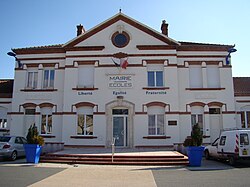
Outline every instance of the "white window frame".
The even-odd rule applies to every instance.
[[[78,80],[77,87],[80,88],[94,88],[95,80],[95,69],[94,65],[79,65],[78,68]],[[89,74],[87,79],[85,81],[84,75],[81,74],[83,70],[84,73],[86,71],[91,74]]]
[[[147,66],[147,86],[150,87],[164,87],[165,83],[164,78],[164,65],[162,64],[150,64],[148,65]],[[159,80],[162,82],[162,85],[157,85],[157,72],[161,72],[162,74],[162,75],[161,79],[163,80]],[[153,85],[149,85],[149,72],[152,72],[154,74],[153,79],[153,83],[154,81]]]
[[[41,131],[40,131],[42,135],[51,134],[52,134],[53,124],[53,119],[52,114],[41,114]],[[45,132],[42,131],[43,125],[43,116],[45,116]],[[49,117],[51,117],[51,124],[49,124]]]
[[[44,69],[43,74],[43,84],[42,84],[44,89],[53,88],[54,88],[55,80],[55,69]],[[45,72],[48,71],[49,71],[48,77],[48,82],[47,83],[45,82],[47,79],[45,79]],[[52,70],[54,72],[53,79],[51,78]],[[52,82],[53,80],[53,84]]]
[[[205,129],[204,122],[204,107],[200,106],[195,106],[191,107],[191,124],[192,128],[195,124],[199,123],[198,124],[202,133],[205,134],[204,129]]]
[[[76,128],[76,134],[79,136],[93,136],[94,134],[94,121],[93,108],[91,107],[90,107],[85,106],[81,107],[77,109],[77,113],[76,118],[77,116],[76,123],[77,121]],[[78,124],[79,116],[82,115],[84,116],[83,129],[83,134],[78,133]],[[87,131],[88,133],[87,120],[87,116],[91,116],[92,118],[92,134],[88,134]]]
[[[27,72],[27,75],[26,88],[32,89],[36,89],[38,85],[38,71],[34,70],[33,71],[31,70]],[[30,79],[30,75],[29,77],[30,73],[32,75],[31,78],[31,80]],[[30,81],[31,82],[31,86],[30,83]]]
[[[0,129],[7,129],[7,119],[5,118],[1,118],[0,121]]]
[[[148,135],[151,136],[161,136],[165,135],[165,115],[163,114],[148,114]],[[150,127],[150,119],[149,121],[150,116],[154,116],[155,120],[154,119],[154,123],[153,125],[155,129],[155,133],[154,134],[150,134],[150,129],[149,131]],[[159,122],[158,119],[160,116],[163,117],[163,124],[157,123]],[[163,129],[162,132],[159,132],[161,127],[161,124]]]
[[[203,86],[203,76],[202,69],[201,65],[189,65],[189,87],[192,88],[203,88],[204,84]]]
[[[241,124],[242,128],[250,128],[250,119],[249,120],[248,117],[249,114],[249,119],[250,117],[250,111],[241,111],[241,113],[243,113],[244,119],[242,119],[242,114],[241,116]],[[243,121],[244,123],[245,124],[242,123]],[[249,121],[249,125],[248,123]]]

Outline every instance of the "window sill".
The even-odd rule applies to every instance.
[[[72,90],[80,90],[85,91],[83,90],[89,91],[94,90],[98,90],[98,88],[72,88]]]
[[[40,134],[41,137],[46,138],[55,138],[56,136],[48,134]]]
[[[90,135],[92,136],[82,135],[77,135],[75,136],[70,136],[70,138],[77,139],[96,139],[97,137],[98,136],[94,136]]]
[[[172,137],[170,136],[144,136],[143,139],[169,139]]]
[[[204,91],[202,90],[207,91],[221,90],[225,90],[225,88],[186,88],[186,90],[195,91]]]
[[[144,87],[141,89],[148,90],[166,90],[171,88],[168,87]]]
[[[22,89],[19,91],[28,92],[48,92],[59,91],[56,89]]]

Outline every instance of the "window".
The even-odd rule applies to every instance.
[[[7,119],[0,119],[0,129],[6,129],[7,127]]]
[[[30,108],[26,108],[25,111],[25,115],[35,115],[35,113],[36,109]]]
[[[164,135],[164,116],[163,114],[159,114],[157,115],[148,115],[148,134],[151,135]]]
[[[80,65],[78,68],[78,87],[81,88],[94,88],[94,65]]]
[[[242,128],[250,128],[250,111],[242,111],[241,114],[241,120]]]
[[[45,108],[41,108],[41,134],[52,134],[52,129],[53,131],[52,127],[53,123],[52,118],[52,108],[46,107]]]
[[[127,46],[128,42],[129,44],[130,39],[129,35],[125,32],[124,31],[122,32],[117,32],[112,35],[112,41],[113,45],[119,48],[123,48],[123,47]]]
[[[55,74],[55,70],[51,69],[52,70],[44,70],[43,83],[43,88],[54,88],[54,82]]]
[[[42,115],[42,121],[41,130],[41,134],[51,134],[52,132],[52,115]]]
[[[249,141],[248,134],[246,133],[242,133],[244,134],[240,134],[240,145],[249,145]]]
[[[191,123],[192,127],[196,124],[198,123],[199,126],[202,133],[203,133],[203,118],[204,108],[201,106],[195,106],[191,107]]]
[[[76,109],[78,110],[77,113],[78,113],[77,118],[77,134],[80,135],[93,135],[93,108],[91,107],[83,107]]]
[[[220,108],[209,108],[209,114],[220,114]]]
[[[207,69],[207,87],[210,88],[220,88],[220,74],[218,65],[208,65],[206,69]]]
[[[91,115],[79,114],[78,117],[78,123],[77,134],[80,135],[93,135],[93,115]]]
[[[203,88],[202,70],[201,65],[190,65],[189,68],[189,76],[190,88]]]
[[[26,87],[32,89],[33,89],[37,88],[38,76],[38,72],[37,72],[33,71],[35,72],[28,72],[27,83]]]
[[[226,142],[226,136],[222,136],[220,139],[220,141],[219,145],[220,145],[224,146]]]
[[[164,86],[163,71],[163,65],[159,64],[157,65],[148,65],[147,68],[148,84],[149,87],[162,87]]]

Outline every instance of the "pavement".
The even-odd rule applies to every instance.
[[[237,168],[232,167],[224,163],[211,160],[203,160],[201,167],[170,166],[122,166],[92,165],[83,165],[79,164],[75,165],[46,163],[32,164],[26,163],[25,159],[19,159],[13,162],[3,161],[5,162],[0,162],[0,186],[33,186],[37,187],[42,186],[86,186],[90,187],[101,186],[117,186],[121,187],[125,186],[136,187],[175,186],[200,186],[192,180],[201,177],[205,176],[206,181],[210,180],[224,172],[231,172],[229,173],[225,173],[222,177],[229,175]],[[219,183],[213,183],[216,185],[224,186]],[[206,186],[203,181],[201,186]],[[249,172],[244,172],[248,175]],[[250,181],[245,181],[249,184]],[[217,181],[221,183],[221,180]],[[246,178],[249,179],[250,176]]]

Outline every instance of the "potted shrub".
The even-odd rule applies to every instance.
[[[197,122],[192,128],[191,137],[187,137],[185,140],[183,145],[187,148],[186,149],[189,161],[189,166],[201,166],[201,162],[204,149],[204,146],[200,146],[202,145],[202,137],[203,139],[202,133],[198,124]]]
[[[26,161],[29,163],[33,163],[37,164],[39,162],[40,156],[42,149],[43,144],[44,146],[44,141],[43,137],[39,136],[39,134],[36,126],[33,123],[28,130],[28,133],[26,137],[27,141],[27,144],[24,144],[24,147],[26,155]]]

